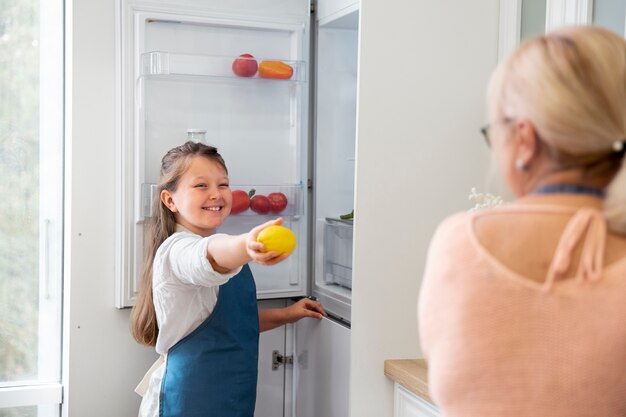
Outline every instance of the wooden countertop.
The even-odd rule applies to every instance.
[[[423,359],[406,359],[402,360],[386,360],[384,363],[384,371],[385,375],[405,388],[425,400],[434,405],[433,401],[430,397],[428,391],[428,373],[426,364]]]

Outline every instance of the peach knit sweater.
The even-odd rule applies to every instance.
[[[444,417],[611,417],[626,416],[626,257],[603,266],[606,225],[599,211],[589,208],[577,210],[554,206],[532,207],[511,206],[474,213],[463,213],[450,217],[441,224],[431,242],[419,302],[419,319],[422,348],[429,367],[429,388]],[[533,281],[510,270],[483,247],[475,234],[474,221],[481,216],[487,216],[496,212],[571,211],[571,218],[561,237],[544,283]],[[581,251],[578,271],[575,277],[556,280],[559,271],[568,269],[572,252]],[[541,230],[537,230],[537,239],[541,239]]]

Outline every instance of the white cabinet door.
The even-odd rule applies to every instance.
[[[313,319],[303,319],[295,325],[294,368],[294,387],[295,393],[294,404],[295,414],[291,417],[347,417],[349,413],[349,391],[350,329],[330,319],[325,318],[320,321]]]
[[[285,366],[281,366],[276,369],[272,369],[272,352],[277,351],[284,356],[285,352],[286,326],[281,326],[272,330],[261,333],[259,344],[259,349],[257,398],[254,417],[274,417],[283,415],[285,389],[285,374],[286,370]],[[258,302],[259,310],[271,308],[280,308],[285,307],[287,302],[284,300],[264,300]],[[291,367],[286,369],[291,373]]]
[[[439,417],[440,415],[436,408],[424,400],[418,397],[403,387],[396,383],[394,390],[394,417]]]

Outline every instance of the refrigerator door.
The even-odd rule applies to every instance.
[[[295,326],[294,367],[293,383],[295,395],[293,407],[294,412],[292,417],[345,417],[349,415],[349,384],[350,344],[350,328],[329,318],[324,318],[320,321],[312,319],[302,319]]]
[[[127,105],[122,118],[122,139],[120,145],[120,249],[118,279],[123,281],[120,287],[125,293],[118,297],[118,307],[132,305],[143,251],[143,228],[155,200],[161,159],[168,150],[190,139],[217,147],[228,167],[231,189],[259,197],[255,201],[274,193],[287,200],[287,207],[271,206],[267,212],[260,203],[241,213],[232,214],[218,231],[230,234],[244,233],[259,224],[279,216],[284,217],[284,225],[294,231],[298,239],[296,251],[287,261],[271,268],[251,264],[257,283],[259,299],[304,295],[307,288],[307,215],[308,143],[307,126],[308,92],[307,73],[309,34],[309,1],[296,1],[298,8],[263,2],[268,8],[257,11],[257,2],[241,0],[227,4],[217,1],[196,2],[188,0],[181,5],[156,2],[152,7],[126,2],[126,14],[122,56],[133,71],[123,72],[123,90],[133,98],[121,97]]]
[[[353,232],[353,218],[341,219],[353,211],[354,203],[358,54],[358,30],[359,8],[357,3],[335,10],[329,7],[338,5],[330,2],[320,2],[320,11],[326,10],[327,14],[318,16],[316,28],[316,48],[315,137],[314,258],[314,277],[313,294],[319,299],[328,311],[346,321],[350,322],[351,308]]]

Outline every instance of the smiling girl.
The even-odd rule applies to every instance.
[[[254,279],[247,263],[251,260],[264,265],[273,265],[285,259],[288,255],[261,251],[265,248],[256,239],[259,232],[270,225],[282,223],[282,218],[267,222],[242,235],[234,236],[217,234],[216,230],[230,214],[232,199],[225,163],[215,148],[200,143],[188,142],[169,151],[162,159],[161,178],[158,188],[160,199],[154,206],[151,218],[146,226],[146,247],[141,289],[131,316],[133,337],[140,343],[154,347],[161,356],[136,390],[143,398],[139,414],[144,417],[203,416],[253,417],[256,395],[259,330],[266,330],[307,317],[321,318],[325,313],[320,304],[306,298],[284,309],[258,311]]]

